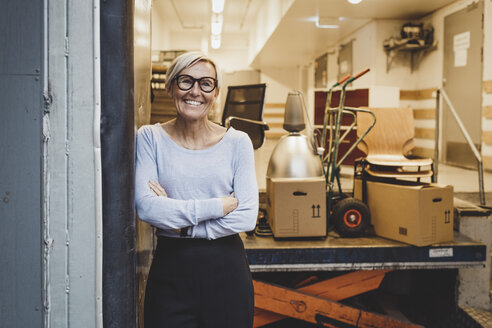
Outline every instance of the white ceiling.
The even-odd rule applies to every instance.
[[[267,67],[284,67],[293,66],[308,62],[344,37],[350,34],[373,19],[406,19],[410,20],[421,18],[438,9],[457,0],[363,0],[359,5],[353,5],[344,0],[294,0],[292,4],[271,36],[253,61],[252,66],[256,68]],[[154,0],[153,5],[160,18],[165,20],[171,32],[196,31],[196,33],[207,33],[210,29],[211,13],[211,0]],[[262,4],[262,0],[225,0],[223,36],[222,47],[227,48],[227,34],[234,34],[236,39],[242,33],[245,38],[249,37],[249,32],[254,26],[258,11]],[[313,20],[318,15],[322,17],[344,18],[338,29],[317,29]]]
[[[153,0],[153,10],[156,10],[161,18],[166,21],[166,25],[173,31],[178,32],[192,30],[209,32],[212,12],[212,0]],[[223,33],[234,33],[243,32],[248,33],[250,27],[254,22],[255,15],[262,0],[225,0],[224,13],[223,12],[224,20]]]

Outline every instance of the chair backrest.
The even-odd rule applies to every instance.
[[[251,84],[247,85],[229,86],[222,116],[222,125],[225,126],[225,122],[227,118],[233,116],[258,121],[263,121],[263,110],[266,86],[266,84]],[[265,135],[264,128],[256,124],[236,120],[231,122],[231,126],[238,130],[246,132],[250,137],[253,143],[253,147],[256,149],[262,145]]]
[[[413,148],[414,130],[413,111],[409,108],[369,108],[376,115],[376,124],[358,146],[368,156],[389,155],[405,155]],[[369,126],[372,122],[370,115],[359,112],[357,114],[357,135],[360,136]]]

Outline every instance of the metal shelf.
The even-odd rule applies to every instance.
[[[389,71],[392,65],[397,54],[400,52],[410,53],[410,60],[411,72],[413,73],[414,69],[418,67],[418,65],[423,57],[429,52],[433,50],[437,49],[437,43],[430,45],[424,45],[405,43],[406,44],[396,45],[383,49],[386,53],[386,72],[390,72]]]

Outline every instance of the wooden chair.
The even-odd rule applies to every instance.
[[[252,141],[254,149],[258,148],[263,144],[265,137],[265,130],[269,129],[267,123],[263,121],[263,108],[266,88],[266,84],[252,84],[248,85],[229,86],[223,112],[221,125],[228,127],[231,126],[238,130],[246,132]]]
[[[410,108],[370,108],[376,116],[376,124],[363,140],[358,146],[367,156],[364,161],[368,164],[365,168],[366,172],[371,175],[377,177],[406,178],[412,178],[431,177],[433,174],[432,164],[433,160],[429,158],[411,158],[407,155],[414,146],[414,130],[413,113]],[[365,131],[372,122],[369,116],[357,113],[357,133],[359,136],[359,131]]]

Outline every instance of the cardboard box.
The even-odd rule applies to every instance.
[[[284,237],[321,237],[326,236],[326,185],[324,177],[306,178],[267,178],[266,188],[267,202],[267,218],[275,238]]]
[[[399,184],[367,181],[367,204],[371,213],[371,221],[377,235],[387,238],[418,246],[423,246],[436,243],[449,242],[453,240],[453,187],[434,184],[405,181],[398,181]],[[354,198],[362,199],[362,180],[357,177],[354,181]]]

